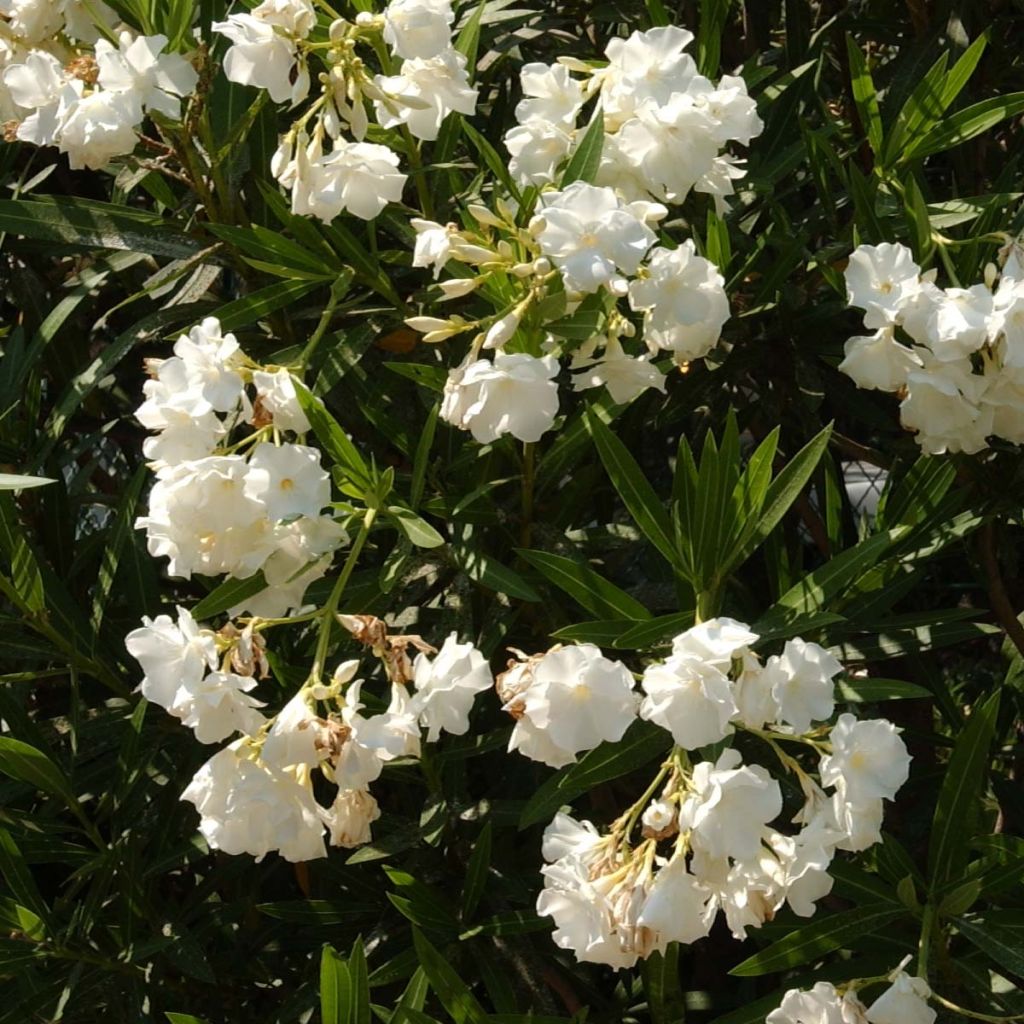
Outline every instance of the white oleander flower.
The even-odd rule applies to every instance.
[[[520,125],[531,123],[548,123],[570,131],[575,125],[577,116],[584,102],[582,86],[577,80],[572,78],[568,68],[559,64],[549,65],[533,61],[520,67],[520,78],[524,98],[515,107],[515,118]]]
[[[398,155],[384,145],[337,139],[332,151],[310,167],[308,191],[296,212],[311,214],[328,223],[345,211],[365,220],[372,220],[391,202],[400,201],[407,177],[398,171],[399,161]]]
[[[261,504],[268,519],[278,521],[300,516],[315,518],[330,501],[330,476],[321,466],[319,449],[303,445],[262,443],[255,446],[249,459],[244,486],[244,493],[246,497]]]
[[[57,36],[64,26],[64,5],[58,0],[0,0],[0,14],[6,18],[6,28],[24,44],[29,46],[49,42]]]
[[[989,326],[990,337],[994,340],[1002,339],[1001,346],[1004,366],[1017,370],[1024,368],[1024,269],[1013,251],[1004,266],[998,287],[993,297],[993,311]]]
[[[961,363],[950,363],[927,366],[908,375],[906,396],[900,405],[901,422],[906,429],[916,432],[918,443],[927,454],[943,454],[947,452],[974,453],[987,447],[987,439],[993,430],[994,410],[982,402],[988,381],[972,373],[969,361],[965,360]]]
[[[837,848],[851,852],[860,852],[881,841],[881,827],[884,815],[883,798],[858,801],[851,801],[847,796],[843,780],[839,779],[831,802],[830,811],[837,828],[844,836],[837,844]]]
[[[412,265],[416,267],[432,267],[435,282],[452,255],[452,240],[458,229],[454,224],[442,225],[435,222],[413,217],[409,222],[416,232]]]
[[[641,816],[641,821],[644,827],[654,833],[662,833],[676,823],[677,815],[675,805],[665,800],[655,800],[650,803]]]
[[[235,615],[244,609],[251,615],[272,618],[282,617],[302,606],[305,593],[310,584],[323,576],[329,567],[334,552],[349,540],[345,530],[329,516],[304,517],[274,526],[270,542],[273,549],[261,567],[267,586],[265,590],[246,598],[240,607],[232,610]]]
[[[391,128],[405,123],[414,137],[428,141],[436,140],[444,120],[452,111],[471,116],[476,108],[477,90],[469,85],[466,57],[452,48],[430,58],[405,60],[401,66],[399,75],[392,77],[377,76],[374,83],[386,95],[395,97],[394,104],[375,101],[377,119],[382,128]],[[412,102],[402,102],[407,98]]]
[[[675,26],[664,26],[641,32],[635,32],[626,39],[612,38],[605,51],[610,64],[594,76],[600,85],[603,111],[614,123],[620,123],[644,105],[660,106],[666,104],[674,94],[687,93],[697,76],[696,62],[684,50],[694,38],[693,33]]]
[[[632,675],[622,663],[605,658],[593,644],[577,644],[553,649],[532,662],[530,684],[515,697],[516,712],[523,717],[517,721],[513,737],[524,721],[547,736],[558,749],[573,755],[593,748],[603,741],[618,742],[637,714]]]
[[[371,842],[371,824],[379,818],[381,813],[376,800],[368,790],[340,789],[330,809],[320,811],[321,817],[329,831],[331,845],[346,848],[353,848]]]
[[[253,371],[252,378],[259,401],[263,409],[271,415],[274,426],[281,430],[302,434],[310,430],[310,424],[300,404],[292,375],[287,369],[282,368],[273,372],[261,371]]]
[[[737,712],[731,681],[719,669],[698,658],[674,654],[666,662],[649,666],[645,669],[641,685],[646,695],[640,707],[640,717],[658,724],[671,733],[675,743],[689,751],[719,741],[733,731],[730,722]]]
[[[313,711],[307,690],[300,690],[288,702],[277,716],[267,735],[260,753],[261,760],[269,769],[282,770],[298,766],[315,767],[327,754],[324,739],[326,732],[325,725]]]
[[[756,102],[749,96],[744,78],[724,74],[716,87],[710,88],[705,87],[706,80],[699,76],[692,83],[689,91],[694,95],[697,103],[705,112],[711,120],[716,139],[721,146],[733,140],[747,147],[752,139],[762,133],[764,125],[756,110]]]
[[[841,996],[832,984],[827,982],[818,982],[810,991],[792,990],[787,991],[780,1006],[767,1015],[765,1024],[861,1024],[864,1020],[864,1008],[853,993],[847,992]]]
[[[749,651],[741,655],[741,668],[735,678],[733,694],[738,709],[736,720],[751,728],[760,729],[767,723],[776,721],[779,714],[779,707],[772,691],[772,679],[765,673],[758,657]]]
[[[393,685],[391,702],[387,711],[366,718],[360,713],[363,706],[360,700],[361,680],[355,680],[345,692],[345,703],[341,713],[342,722],[349,731],[335,762],[335,778],[341,788],[365,790],[379,776],[385,762],[419,753],[420,731],[415,713],[411,710],[404,688]]]
[[[147,700],[167,709],[175,705],[181,687],[197,686],[207,672],[216,669],[217,663],[216,635],[211,630],[199,627],[188,610],[178,606],[176,621],[166,615],[160,615],[153,619],[142,617],[143,626],[128,633],[125,640],[126,649],[142,666],[144,674],[139,689]]]
[[[143,441],[142,450],[152,469],[157,471],[186,462],[200,459],[211,455],[226,433],[225,425],[212,411],[196,416],[183,409],[168,405],[161,411],[164,424],[157,435],[147,438]]]
[[[701,762],[694,767],[692,778],[693,793],[687,800],[680,818],[688,821],[692,830],[694,849],[711,858],[731,858],[750,861],[757,857],[761,842],[761,827],[781,814],[782,798],[778,784],[761,765],[742,766],[739,752],[731,749],[725,751],[715,763]]]
[[[626,287],[620,273],[634,275],[655,238],[654,233],[637,210],[622,202],[611,188],[594,186],[578,180],[561,191],[542,194],[537,239],[542,251],[562,273],[567,290],[582,293],[593,293],[602,287]],[[662,208],[655,207],[646,211],[648,215]]]
[[[637,926],[637,917],[645,897],[651,874],[639,865],[622,865],[606,841],[598,836],[589,822],[577,822],[567,815],[559,814],[544,832],[543,853],[548,863],[541,869],[545,882],[536,904],[537,914],[554,918],[555,928],[552,938],[560,948],[573,950],[576,960],[618,967],[633,966],[641,953],[646,936]]]
[[[4,69],[3,80],[12,102],[18,107],[31,112],[21,120],[16,133],[19,140],[41,146],[54,145],[60,129],[59,106],[68,84],[64,68],[58,59],[46,51],[34,50],[26,55],[23,63],[11,63]]]
[[[697,254],[693,240],[687,239],[678,249],[670,250],[660,247],[653,249],[645,275],[629,284],[629,299],[632,309],[644,312],[644,339],[651,351],[668,350],[674,353],[678,361],[687,361],[705,356],[717,343],[730,312],[724,279],[714,264]]]
[[[118,13],[101,0],[58,0],[57,5],[64,19],[64,31],[69,38],[92,45],[104,36],[104,31],[111,34],[120,20]]]
[[[451,26],[454,20],[451,0],[391,0],[384,11],[383,39],[403,59],[427,59],[437,56],[451,46]]]
[[[945,289],[943,296],[934,309],[928,328],[928,348],[939,362],[957,362],[981,348],[988,340],[990,323],[994,312],[992,292],[983,284],[977,284],[968,289],[956,288]]]
[[[664,201],[678,203],[712,170],[719,152],[719,143],[716,137],[716,125],[706,110],[691,93],[674,93],[663,106],[643,105],[622,126],[618,134],[618,148],[620,159],[624,159],[649,193]]]
[[[238,732],[248,735],[256,734],[265,722],[257,708],[264,707],[263,703],[250,696],[249,692],[258,684],[254,678],[229,672],[212,672],[197,683],[184,684],[177,694],[175,704],[167,709],[172,715],[181,719],[183,725],[193,729],[197,740],[204,744],[221,742]]]
[[[557,360],[551,356],[537,358],[523,353],[509,354],[498,352],[492,361],[482,359],[451,372],[446,383],[440,416],[446,422],[469,431],[479,443],[491,443],[507,432],[524,442],[535,442],[552,426],[558,411],[557,383],[553,380],[559,369]]]
[[[572,136],[561,125],[538,120],[532,120],[514,127],[504,135],[504,143],[511,157],[508,165],[510,174],[520,185],[543,185],[554,181],[557,169],[568,155],[573,143]]]
[[[412,707],[421,725],[427,729],[427,742],[436,742],[442,731],[463,736],[469,729],[469,714],[476,694],[493,686],[493,677],[486,657],[470,643],[459,643],[454,631],[446,639],[433,660],[425,653],[417,654],[413,664],[415,694],[412,699]]]
[[[852,714],[842,714],[829,734],[833,752],[821,759],[820,776],[823,785],[834,786],[842,781],[846,798],[856,803],[880,799],[892,800],[908,777],[911,758],[895,726],[887,720],[857,720]]]
[[[137,96],[127,93],[97,91],[81,97],[70,87],[66,87],[62,102],[63,112],[58,113],[60,124],[56,139],[59,150],[68,156],[69,166],[73,169],[102,169],[115,157],[132,153],[137,141],[137,129],[143,119],[142,109]]]
[[[844,358],[837,368],[850,377],[858,387],[893,392],[905,387],[908,374],[922,366],[922,361],[912,349],[895,340],[894,325],[888,325],[880,328],[872,335],[849,338],[844,345]]]
[[[249,577],[264,563],[275,547],[273,530],[262,503],[244,494],[248,465],[242,456],[212,456],[161,470],[150,496],[148,514],[137,519],[136,526],[147,530],[147,547],[153,557],[168,557],[170,575],[190,578],[194,572],[210,576],[230,574],[239,578]]]
[[[133,94],[144,109],[157,111],[169,118],[179,120],[181,116],[181,99],[194,91],[198,81],[198,74],[185,58],[178,54],[163,52],[169,40],[163,35],[133,37],[130,32],[121,32],[117,48],[105,39],[98,40],[94,48],[99,71],[99,83],[105,90]]]
[[[709,908],[710,893],[687,869],[685,857],[676,856],[656,873],[637,918],[638,927],[648,932],[645,956],[654,951],[664,952],[669,942],[692,943],[708,934],[714,918],[714,910]]]
[[[901,312],[907,304],[913,300],[921,289],[921,270],[914,260],[911,251],[901,244],[883,243],[877,246],[861,245],[851,254],[845,274],[848,303],[865,310],[864,325],[870,329],[878,329],[899,321]]]
[[[827,651],[818,645],[797,638],[787,641],[782,654],[769,658],[763,670],[771,685],[773,697],[779,708],[779,720],[800,733],[808,732],[812,722],[827,720],[832,714],[835,706],[833,678],[842,670],[842,665]]]
[[[247,756],[246,742],[242,739],[221,750],[202,766],[183,793],[181,799],[193,803],[201,817],[199,829],[211,848],[234,854],[248,853],[258,861],[275,849],[287,860],[297,862],[315,859],[327,855],[323,838],[324,826],[310,786],[299,782],[294,774],[274,771]]]
[[[305,60],[301,59],[296,39],[305,39],[315,23],[315,12],[307,0],[269,0],[245,14],[231,14],[226,21],[213,23],[213,30],[229,38],[232,43],[224,57],[223,66],[226,77],[234,83],[265,89],[273,102],[297,104],[309,93],[310,77]]]
[[[728,673],[733,661],[744,657],[749,653],[748,647],[760,638],[745,624],[724,616],[705,620],[673,638],[672,651],[673,656],[702,660],[723,673]]]
[[[865,1015],[869,1024],[933,1024],[938,1014],[928,1004],[932,991],[924,978],[910,976],[901,970],[893,980],[891,985],[867,1008]]]
[[[220,321],[214,317],[208,317],[186,334],[179,336],[174,347],[174,354],[182,361],[186,388],[194,393],[192,408],[197,414],[209,408],[224,413],[233,411],[237,408],[243,389],[243,383],[238,371],[243,359],[236,337],[231,333],[223,334]],[[198,401],[200,396],[207,405],[202,407]]]
[[[580,391],[605,385],[614,403],[625,404],[632,401],[650,387],[664,393],[666,386],[666,376],[652,363],[649,356],[632,357],[625,353],[618,339],[608,338],[601,358],[588,360],[574,360],[572,367],[574,371],[573,384],[574,390]]]

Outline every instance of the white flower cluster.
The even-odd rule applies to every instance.
[[[556,339],[547,335],[545,356],[510,350],[530,335],[527,324],[544,299],[558,292],[575,308],[589,295],[607,302],[605,334],[597,333],[574,348],[570,364],[576,391],[605,385],[615,402],[629,402],[647,388],[665,389],[664,373],[650,361],[661,352],[670,352],[680,365],[706,355],[716,344],[730,312],[723,279],[713,263],[699,255],[690,239],[674,250],[658,245],[652,226],[668,213],[664,205],[644,200],[624,201],[613,188],[576,181],[562,190],[541,193],[539,210],[526,231],[516,228],[512,208],[500,203],[498,215],[480,206],[470,207],[480,226],[480,234],[419,219],[412,221],[417,233],[412,265],[433,268],[436,279],[449,261],[478,266],[481,274],[439,282],[444,299],[462,298],[495,274],[506,274],[522,288],[505,310],[490,319],[469,322],[456,315],[447,320],[423,315],[406,321],[432,343],[472,330],[476,331],[468,357],[449,374],[440,416],[485,444],[507,433],[523,441],[534,441],[551,428],[558,413]],[[630,356],[620,340],[636,335],[636,326],[616,308],[620,297],[627,297],[631,309],[642,316],[647,354]],[[545,334],[543,321],[529,327]],[[495,351],[493,359],[483,358],[483,351]]]
[[[133,153],[146,112],[154,111],[171,120],[181,120],[181,101],[195,90],[198,74],[182,55],[164,52],[169,39],[162,35],[145,36],[122,30],[116,46],[101,36],[82,5],[65,0],[1,0],[0,7],[10,34],[0,33],[0,65],[3,69],[0,103],[8,120],[7,136],[40,146],[55,146],[68,156],[70,167],[100,169],[115,157]],[[100,2],[87,9],[102,19],[108,33],[116,15]],[[94,43],[91,53],[85,43]]]
[[[764,129],[742,78],[724,75],[717,86],[700,74],[692,57],[683,51],[695,37],[680,27],[665,26],[611,40],[606,50],[607,65],[597,70],[568,57],[553,65],[530,63],[520,69],[524,98],[515,110],[517,124],[504,138],[511,157],[510,171],[520,184],[545,185],[555,181],[557,170],[583,134],[576,126],[580,109],[596,94],[605,126],[605,141],[598,181],[631,200],[655,198],[665,202],[680,203],[691,190],[711,194],[721,211],[724,197],[733,193],[732,182],[745,174],[739,162],[723,150],[731,141],[746,145]],[[581,81],[571,77],[570,70],[590,76]]]
[[[856,994],[857,984],[852,984],[838,989],[829,982],[818,982],[810,991],[792,990],[786,992],[782,1004],[766,1016],[766,1024],[933,1024],[938,1014],[927,1004],[932,994],[930,988],[923,978],[909,976],[901,969],[887,979],[890,983],[884,992],[866,1008]]]
[[[267,674],[264,638],[252,621],[241,633],[229,626],[217,633],[198,627],[188,611],[179,607],[177,622],[162,614],[128,635],[125,646],[143,667],[142,694],[193,729],[199,742],[214,743],[242,734],[203,764],[182,795],[200,812],[200,830],[212,848],[261,858],[274,849],[291,862],[325,856],[325,830],[331,844],[348,848],[370,841],[370,825],[381,813],[369,788],[388,762],[419,755],[422,727],[431,742],[443,731],[461,735],[468,730],[468,716],[475,694],[490,687],[493,681],[486,659],[469,643],[460,644],[452,633],[437,652],[417,638],[399,637],[404,664],[404,642],[415,642],[421,649],[406,671],[390,671],[390,701],[383,713],[364,715],[358,660],[340,664],[328,685],[312,677],[274,718],[265,718],[250,693]],[[319,772],[337,789],[330,806],[323,806],[313,795],[313,778]]]
[[[143,386],[146,399],[135,414],[142,424],[157,433],[143,444],[157,478],[150,495],[148,513],[135,524],[146,530],[148,550],[155,557],[167,557],[169,574],[189,579],[194,574],[248,578],[261,569],[269,586],[243,602],[251,614],[276,617],[300,605],[307,586],[325,573],[334,551],[347,539],[344,531],[323,509],[330,504],[330,481],[315,447],[280,441],[281,432],[301,433],[309,429],[288,369],[263,370],[248,361],[233,334],[223,334],[219,321],[210,317],[177,340],[172,358],[150,361],[151,379]],[[219,448],[233,428],[246,422],[257,428],[237,445]],[[246,380],[255,388],[255,403],[246,394]]]
[[[671,657],[644,670],[640,700],[627,669],[588,644],[557,648],[535,657],[520,656],[496,682],[505,709],[516,721],[509,748],[557,768],[603,741],[618,741],[638,714],[670,731],[676,746],[646,794],[602,835],[590,824],[559,814],[545,833],[545,887],[538,901],[538,912],[555,918],[555,941],[584,960],[625,967],[674,941],[691,942],[707,933],[720,910],[737,939],[772,917],[785,902],[799,916],[809,916],[833,884],[828,869],[836,850],[860,851],[879,841],[884,799],[892,799],[907,777],[910,758],[894,725],[884,720],[860,720],[842,713],[833,727],[815,725],[834,714],[833,679],[842,668],[826,650],[796,638],[763,664],[749,648],[759,638],[741,623],[723,617],[698,625],[675,639]],[[795,774],[806,800],[792,820],[802,827],[793,835],[772,826],[784,810],[780,785],[762,764],[744,764],[739,750],[728,748],[713,761],[691,762],[687,752],[725,741],[738,728],[764,740],[786,770]],[[820,785],[781,746],[801,746],[817,759]],[[639,844],[632,842],[635,828],[642,830]]]
[[[915,432],[918,444],[929,454],[956,452],[975,453],[987,447],[990,435],[1018,444],[1024,443],[1024,264],[1016,247],[1010,252],[995,288],[995,268],[986,275],[986,281],[967,288],[938,288],[934,271],[923,274],[905,245],[885,243],[878,246],[860,245],[851,256],[845,276],[849,303],[864,310],[864,325],[872,334],[848,339],[841,368],[859,387],[895,392],[901,396],[900,413],[904,428]]]
[[[435,141],[445,118],[452,112],[472,114],[478,94],[469,84],[466,57],[452,47],[451,28],[454,18],[451,0],[392,0],[381,16],[362,11],[351,23],[339,18],[331,24],[326,49],[310,39],[317,26],[316,12],[309,0],[264,0],[247,13],[231,15],[213,27],[233,42],[225,55],[224,70],[229,80],[265,89],[273,102],[296,105],[306,98],[311,88],[310,57],[314,52],[324,59],[326,70],[318,76],[322,94],[283,137],[270,167],[275,177],[291,194],[292,212],[331,221],[345,211],[368,221],[378,215],[387,203],[400,200],[407,176],[399,171],[399,156],[385,144],[365,142],[371,108],[378,124],[385,129],[402,127],[418,139]],[[360,41],[383,41],[392,61],[401,61],[393,74],[369,74],[356,50]]]

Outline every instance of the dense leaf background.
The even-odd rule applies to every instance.
[[[1016,0],[872,2],[489,2],[460,4],[463,49],[479,55],[480,110],[467,125],[455,117],[424,155],[429,215],[445,221],[505,169],[499,142],[517,98],[519,63],[567,54],[598,60],[609,37],[670,20],[693,29],[703,72],[741,69],[766,123],[738,197],[721,220],[705,196],[691,196],[666,230],[693,238],[726,274],[734,314],[714,363],[695,365],[626,408],[563,392],[564,426],[526,454],[508,438],[484,448],[435,420],[446,350],[419,345],[401,323],[425,296],[425,274],[410,267],[411,211],[392,206],[371,225],[344,218],[329,226],[291,216],[268,171],[280,114],[215,71],[224,42],[208,32],[226,5],[123,1],[115,5],[134,26],[186,42],[194,23],[206,45],[206,102],[192,127],[210,165],[168,162],[179,178],[127,160],[115,173],[72,172],[54,152],[9,144],[0,149],[3,331],[0,373],[0,469],[54,478],[55,485],[0,496],[0,878],[0,1020],[264,1022],[588,1021],[760,1021],[788,986],[883,973],[924,947],[936,989],[952,1001],[989,1014],[1024,1013],[1024,801],[1019,788],[1024,637],[1019,559],[1024,463],[1012,445],[976,458],[921,458],[889,395],[859,391],[835,369],[858,319],[846,306],[841,270],[854,244],[900,239],[947,283],[973,284],[1023,224],[1024,7]],[[307,379],[366,462],[395,470],[398,494],[444,537],[442,546],[418,549],[396,530],[375,532],[344,603],[435,639],[457,629],[501,665],[506,646],[540,651],[555,638],[597,641],[636,667],[694,616],[695,590],[713,592],[712,608],[758,625],[768,651],[795,633],[831,646],[873,678],[844,681],[844,697],[874,705],[903,728],[915,759],[911,780],[888,815],[884,845],[834,865],[837,887],[809,923],[783,914],[740,945],[723,930],[628,973],[579,965],[551,943],[549,922],[535,917],[541,825],[566,801],[604,822],[639,794],[660,741],[639,722],[624,742],[557,774],[504,751],[510,726],[492,695],[479,699],[473,729],[384,774],[377,797],[385,811],[372,846],[301,866],[208,853],[180,791],[208,752],[170,718],[133,695],[138,669],[122,648],[125,632],[179,600],[216,619],[231,599],[164,576],[133,525],[148,488],[135,409],[148,356],[165,355],[175,334],[213,313],[253,357],[281,362],[325,323]],[[879,516],[861,517],[844,489],[843,463],[855,459],[890,473]],[[278,701],[303,677],[315,639],[300,633],[272,649]],[[759,511],[748,517],[735,491],[743,465]]]

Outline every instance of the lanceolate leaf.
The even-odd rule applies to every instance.
[[[566,767],[542,785],[526,805],[520,817],[520,828],[550,819],[559,808],[581,794],[589,791],[599,784],[619,777],[647,764],[668,749],[671,741],[668,733],[652,723],[637,720],[629,728],[620,743],[604,743],[581,758],[578,763]]]
[[[989,753],[994,733],[1001,695],[997,691],[975,709],[954,748],[947,767],[933,820],[928,856],[929,881],[933,891],[960,876],[967,861],[970,842],[977,826],[978,802],[989,764]]]
[[[729,972],[736,976],[756,976],[789,969],[817,958],[833,950],[847,947],[851,942],[869,937],[905,914],[907,910],[890,902],[866,905],[816,920],[793,931],[764,950],[747,959]]]

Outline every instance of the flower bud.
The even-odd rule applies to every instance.
[[[501,220],[490,211],[487,207],[480,204],[469,204],[468,209],[469,213],[482,225],[496,227],[500,227],[502,224]]]
[[[329,29],[329,38],[331,42],[336,44],[341,42],[345,36],[348,26],[348,22],[340,18],[332,22]],[[356,19],[358,24],[360,15]]]
[[[450,321],[428,316],[418,316],[405,319],[405,324],[417,332],[426,333],[447,329],[451,326]]]
[[[546,275],[552,271],[552,265],[550,261],[547,257],[540,257],[533,262],[533,272],[540,277]]]
[[[520,323],[520,315],[514,310],[495,322],[487,331],[484,337],[483,349],[500,349],[513,336]]]
[[[459,298],[471,293],[478,286],[480,278],[456,278],[450,280],[439,282],[438,287],[442,290],[444,300]]]
[[[457,239],[453,239],[451,246],[451,256],[463,262],[477,264],[495,260],[497,254],[490,249]]]

